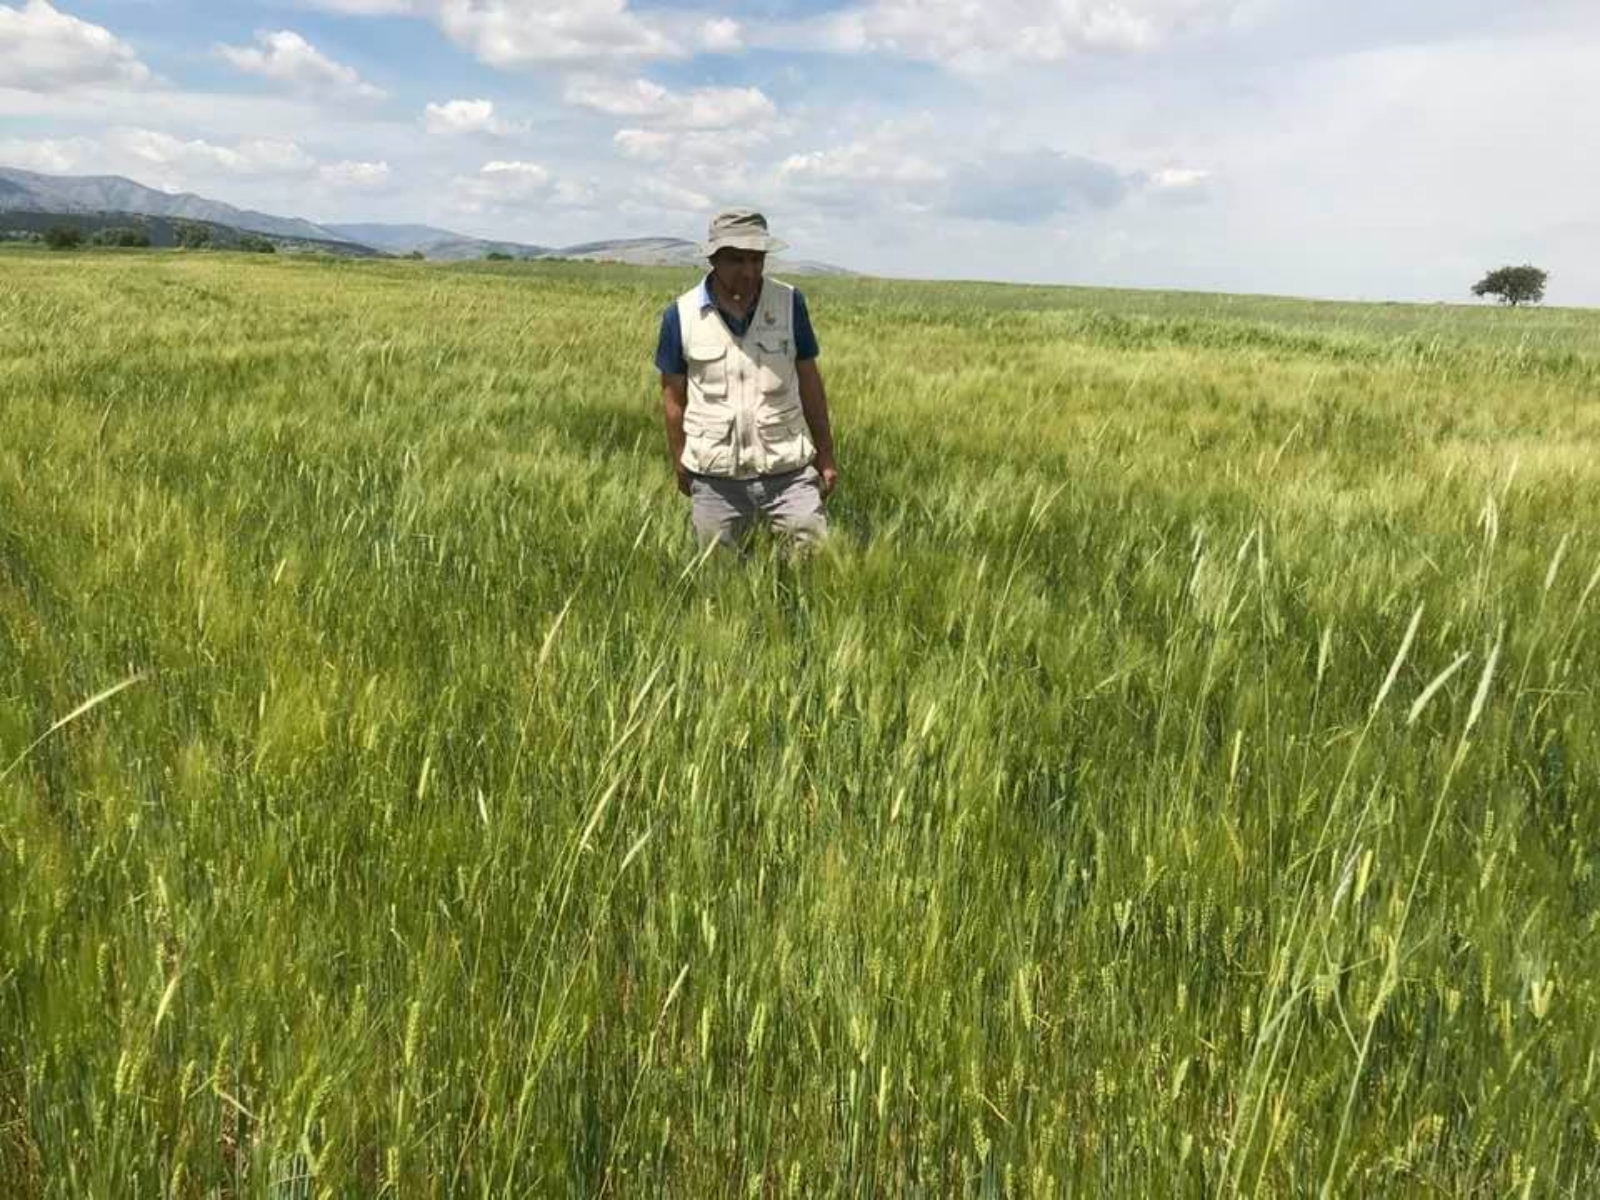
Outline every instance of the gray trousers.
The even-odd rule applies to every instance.
[[[767,520],[776,533],[792,540],[798,549],[807,549],[827,537],[827,520],[822,497],[820,473],[811,465],[797,471],[745,479],[733,479],[696,475],[691,479],[691,519],[701,547],[715,541],[731,548],[740,548],[758,520]]]

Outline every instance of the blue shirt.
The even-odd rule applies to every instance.
[[[655,360],[659,373],[673,375],[687,375],[687,363],[683,352],[681,323],[675,302],[663,314]],[[796,362],[818,358],[820,350],[803,296],[797,288],[794,292],[794,332]],[[742,338],[748,329],[749,320],[739,321],[719,309],[719,314],[735,337]],[[716,306],[709,289],[709,274],[700,284],[699,297],[702,311]],[[755,311],[752,307],[751,318]]]

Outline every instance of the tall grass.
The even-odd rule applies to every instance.
[[[0,274],[0,765],[0,962],[0,1191],[12,1196],[505,1196],[1591,1195],[1600,1184],[1596,719],[1597,317],[1573,313],[1501,313],[828,279],[809,284],[846,472],[829,552],[797,564],[765,547],[746,565],[696,557],[666,466],[650,362],[657,315],[684,280],[669,271],[6,253]]]

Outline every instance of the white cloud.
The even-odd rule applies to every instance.
[[[1211,176],[1211,171],[1188,168],[1163,168],[1149,174],[1149,185],[1157,191],[1180,192],[1193,190],[1203,186]]]
[[[746,162],[747,155],[770,140],[765,128],[755,127],[724,132],[692,131],[680,132],[657,129],[623,128],[614,135],[613,143],[623,157],[636,161],[654,163],[671,163],[677,168],[690,173],[725,172]]]
[[[707,19],[701,26],[698,47],[701,52],[729,54],[739,52],[746,47],[740,25],[736,21],[726,18]]]
[[[929,151],[951,153],[956,143],[946,130],[942,143],[936,135],[941,132],[926,116],[900,120],[883,122],[835,146],[788,155],[777,167],[778,182],[795,203],[825,208],[854,207],[859,211],[904,205],[925,207],[933,190],[943,185],[948,168],[929,157]]]
[[[1112,208],[1132,194],[1139,181],[1137,176],[1095,159],[1043,148],[1027,151],[1004,151],[991,153],[961,164],[949,177],[947,186],[937,198],[939,210],[949,215],[979,220],[1026,225],[1044,223],[1061,214],[1075,214]]]
[[[475,176],[459,176],[454,180],[448,202],[449,207],[459,213],[496,216],[513,222],[519,213],[536,208],[541,214],[560,209],[572,210],[592,207],[600,199],[600,185],[596,179],[557,174],[542,164],[527,161],[497,160],[484,163]]]
[[[0,163],[15,168],[51,174],[71,173],[86,161],[93,161],[100,147],[94,142],[85,138],[31,140],[11,138],[0,140]]]
[[[522,0],[431,0],[438,22],[450,38],[490,65],[506,67],[559,62],[684,57],[688,53],[662,31],[630,11],[625,0],[553,0],[547,4]]]
[[[1018,149],[986,144],[947,129],[942,144],[930,140],[931,120],[925,117],[899,122],[887,122],[837,146],[790,155],[778,165],[778,180],[793,203],[826,209],[851,208],[861,215],[878,211],[917,212],[996,224],[1037,225],[1112,209],[1150,192],[1171,201],[1204,202],[1210,171],[1171,167],[1148,172],[1045,146]]]
[[[367,191],[381,188],[389,182],[392,172],[387,161],[366,162],[346,160],[322,165],[318,171],[319,180],[326,185],[342,190]]]
[[[355,70],[328,57],[294,31],[262,31],[256,35],[259,47],[218,46],[218,50],[237,69],[275,81],[312,90],[342,92],[367,98],[380,98],[385,94],[379,89],[363,81]]]
[[[452,206],[461,212],[474,213],[522,207],[551,200],[556,183],[553,174],[544,166],[533,162],[497,160],[484,163],[475,177],[456,177],[452,190]]]
[[[506,131],[506,126],[495,115],[494,104],[488,100],[468,100],[462,99],[441,103],[426,104],[424,122],[428,132],[438,135],[483,134],[501,135]]]
[[[305,7],[347,15],[360,16],[409,15],[418,12],[420,5],[414,0],[300,0]]]
[[[245,176],[305,175],[317,169],[315,160],[294,142],[269,139],[250,139],[231,147],[198,139],[186,141],[161,132],[135,128],[112,130],[107,145],[134,163],[156,169]]]
[[[183,90],[168,86],[101,85],[46,93],[0,87],[0,121],[12,119],[51,124],[68,123],[104,127],[112,122],[157,128],[205,129],[216,137],[279,136],[283,130],[347,128],[356,125],[369,130],[377,123],[368,114],[357,112],[354,105],[330,112],[323,98],[307,95],[265,95],[242,92]],[[393,127],[414,142],[416,127],[397,123]]]
[[[82,85],[111,83],[140,84],[151,80],[150,72],[131,48],[102,27],[77,19],[57,10],[46,0],[30,0],[21,8],[0,5],[0,87],[46,92]]]
[[[591,179],[562,178],[557,180],[551,193],[551,200],[555,205],[572,208],[586,208],[595,204],[599,199],[600,191],[598,181]]]
[[[759,88],[701,88],[677,94],[660,85],[641,79],[625,82],[594,78],[581,78],[570,81],[564,95],[568,103],[607,115],[645,122],[658,128],[685,130],[736,130],[754,123],[771,121],[776,115],[776,107]]]
[[[1079,223],[1088,214],[1114,208],[1148,194],[1171,204],[1199,205],[1213,198],[1207,187],[1212,172],[1185,165],[1168,149],[1159,152],[1165,164],[1149,171],[1136,163],[1150,148],[1120,146],[1064,151],[1030,135],[1014,136],[1009,122],[964,119],[959,112],[917,113],[850,130],[850,118],[837,122],[845,132],[837,142],[789,154],[777,166],[777,179],[788,201],[823,211],[849,207],[869,221],[884,213],[920,212],[931,216],[1020,225],[1051,223],[1065,217]]]
[[[714,201],[704,194],[651,177],[638,181],[634,191],[654,202],[655,206],[667,211],[696,213],[710,210],[714,205]]]
[[[626,128],[614,134],[613,142],[625,157],[648,162],[664,162],[676,157],[677,150],[683,140],[680,136],[663,131]]]
[[[1148,172],[1134,172],[1129,181],[1137,188],[1157,201],[1169,205],[1200,205],[1212,203],[1216,198],[1213,186],[1216,178],[1211,170],[1181,167],[1167,167]]]
[[[884,145],[869,139],[863,139],[832,149],[789,156],[780,166],[780,173],[786,181],[802,185],[844,183],[852,185],[882,184],[917,185],[939,182],[945,175],[943,168],[915,154]]]
[[[864,6],[814,19],[805,26],[801,38],[837,52],[887,54],[975,71],[997,70],[1018,62],[1055,63],[1083,53],[1149,51],[1188,31],[1240,23],[1262,6],[1255,0],[983,0],[875,0]]]
[[[646,17],[630,10],[628,0],[299,0],[304,6],[349,15],[411,15],[431,18],[456,43],[487,64],[501,68],[542,64],[683,58],[700,51],[727,52],[740,47],[738,24],[723,17],[700,20],[697,43],[685,46],[666,26],[680,23],[657,16]]]
[[[549,185],[551,178],[549,171],[539,164],[520,161],[490,161],[480,169],[480,178],[487,180],[509,193],[522,194],[530,190],[542,190]]]

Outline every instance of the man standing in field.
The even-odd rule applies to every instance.
[[[819,348],[802,294],[790,285],[763,277],[766,254],[786,247],[768,233],[766,218],[754,210],[736,207],[713,216],[702,252],[710,261],[711,272],[663,313],[655,362],[661,375],[667,439],[679,491],[691,499],[691,520],[700,542],[739,547],[755,523],[763,519],[802,548],[815,544],[828,533],[824,503],[839,481],[824,386],[816,361]]]

